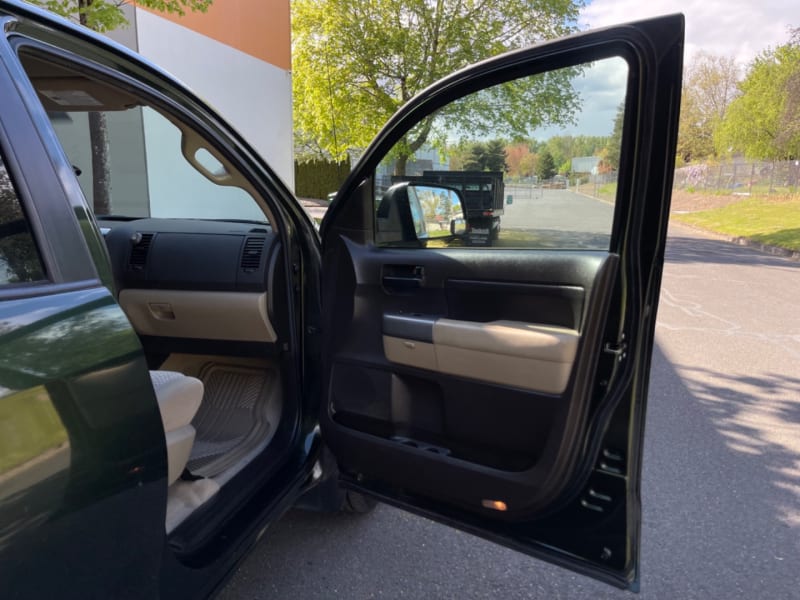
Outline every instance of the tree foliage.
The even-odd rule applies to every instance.
[[[563,173],[567,173],[571,168],[571,159],[577,157],[599,156],[603,150],[609,143],[609,136],[563,135],[550,137],[543,145],[546,150],[551,154],[555,165],[559,166],[558,170]]]
[[[682,89],[682,99],[677,153],[683,162],[703,159],[713,155],[715,150],[714,141],[715,133],[723,119],[728,106],[738,93],[737,86],[739,70],[733,58],[699,52],[686,69]]]
[[[615,170],[619,169],[625,109],[624,102],[618,104],[611,135],[602,154],[603,161],[611,170]]]
[[[41,7],[54,13],[71,19],[82,24],[91,29],[100,32],[104,32],[128,25],[128,22],[121,7],[126,4],[132,4],[155,10],[184,16],[186,10],[205,12],[211,4],[213,0],[26,0],[30,3]]]
[[[789,43],[763,52],[754,60],[740,86],[741,95],[732,101],[719,128],[716,138],[716,146],[719,153],[740,152],[753,159],[790,159],[800,157],[800,100],[798,96],[800,89],[800,43],[795,35]]]
[[[556,174],[556,165],[552,154],[546,148],[539,154],[537,168],[537,174],[540,180],[543,181],[550,179]]]
[[[403,104],[433,82],[454,71],[479,60],[544,39],[560,36],[575,30],[581,0],[510,0],[500,3],[488,0],[313,0],[292,1],[294,107],[297,140],[314,139],[330,156],[341,157],[350,148],[365,147],[385,121]],[[538,78],[535,86],[500,86],[499,94],[475,94],[471,102],[460,103],[447,117],[467,133],[492,121],[505,124],[505,130],[494,134],[524,136],[532,125],[568,119],[577,99],[564,72],[559,76]],[[433,123],[426,119],[397,152],[410,156],[432,136]],[[470,123],[477,115],[487,117],[480,123]]]
[[[494,140],[487,142],[478,142],[471,145],[469,152],[463,167],[464,170],[486,171],[498,171],[505,172],[507,169],[505,143],[499,140]]]
[[[506,147],[506,162],[509,176],[516,179],[529,177],[535,173],[536,161],[536,155],[532,152],[529,143],[517,142]]]

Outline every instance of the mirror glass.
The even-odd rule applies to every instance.
[[[458,192],[454,189],[420,183],[408,185],[409,198],[413,197],[412,206],[416,204],[416,209],[412,208],[412,216],[417,210],[424,222],[424,229],[427,238],[440,238],[455,235],[462,235],[465,230],[465,223],[462,205]]]

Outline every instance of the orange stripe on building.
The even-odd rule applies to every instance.
[[[163,18],[246,53],[283,69],[290,70],[291,65],[290,16],[289,0],[214,0],[206,13],[192,12],[187,9],[184,16],[152,10],[136,5],[137,10],[146,10]]]

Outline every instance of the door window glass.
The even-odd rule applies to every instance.
[[[45,271],[31,231],[20,202],[16,189],[6,168],[3,156],[0,153],[0,285],[39,281],[45,279]]]
[[[374,175],[377,240],[382,245],[408,245],[412,230],[421,247],[475,246],[509,248],[608,249],[613,220],[628,71],[627,62],[615,57],[576,66],[521,78],[462,97],[422,120],[397,143],[381,162]],[[438,197],[456,191],[461,198],[466,226],[460,228],[444,221]],[[423,216],[413,207],[404,213],[405,203],[420,185],[435,192],[418,198]],[[403,218],[413,223],[402,227]]]

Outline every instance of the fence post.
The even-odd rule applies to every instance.
[[[723,167],[722,162],[719,167],[718,177],[717,179],[716,190],[717,190],[721,189],[722,185],[721,183],[723,171]]]
[[[748,196],[752,195],[752,187],[753,181],[755,174],[755,162],[754,162],[752,163],[751,164],[751,170],[750,177],[748,185]]]

